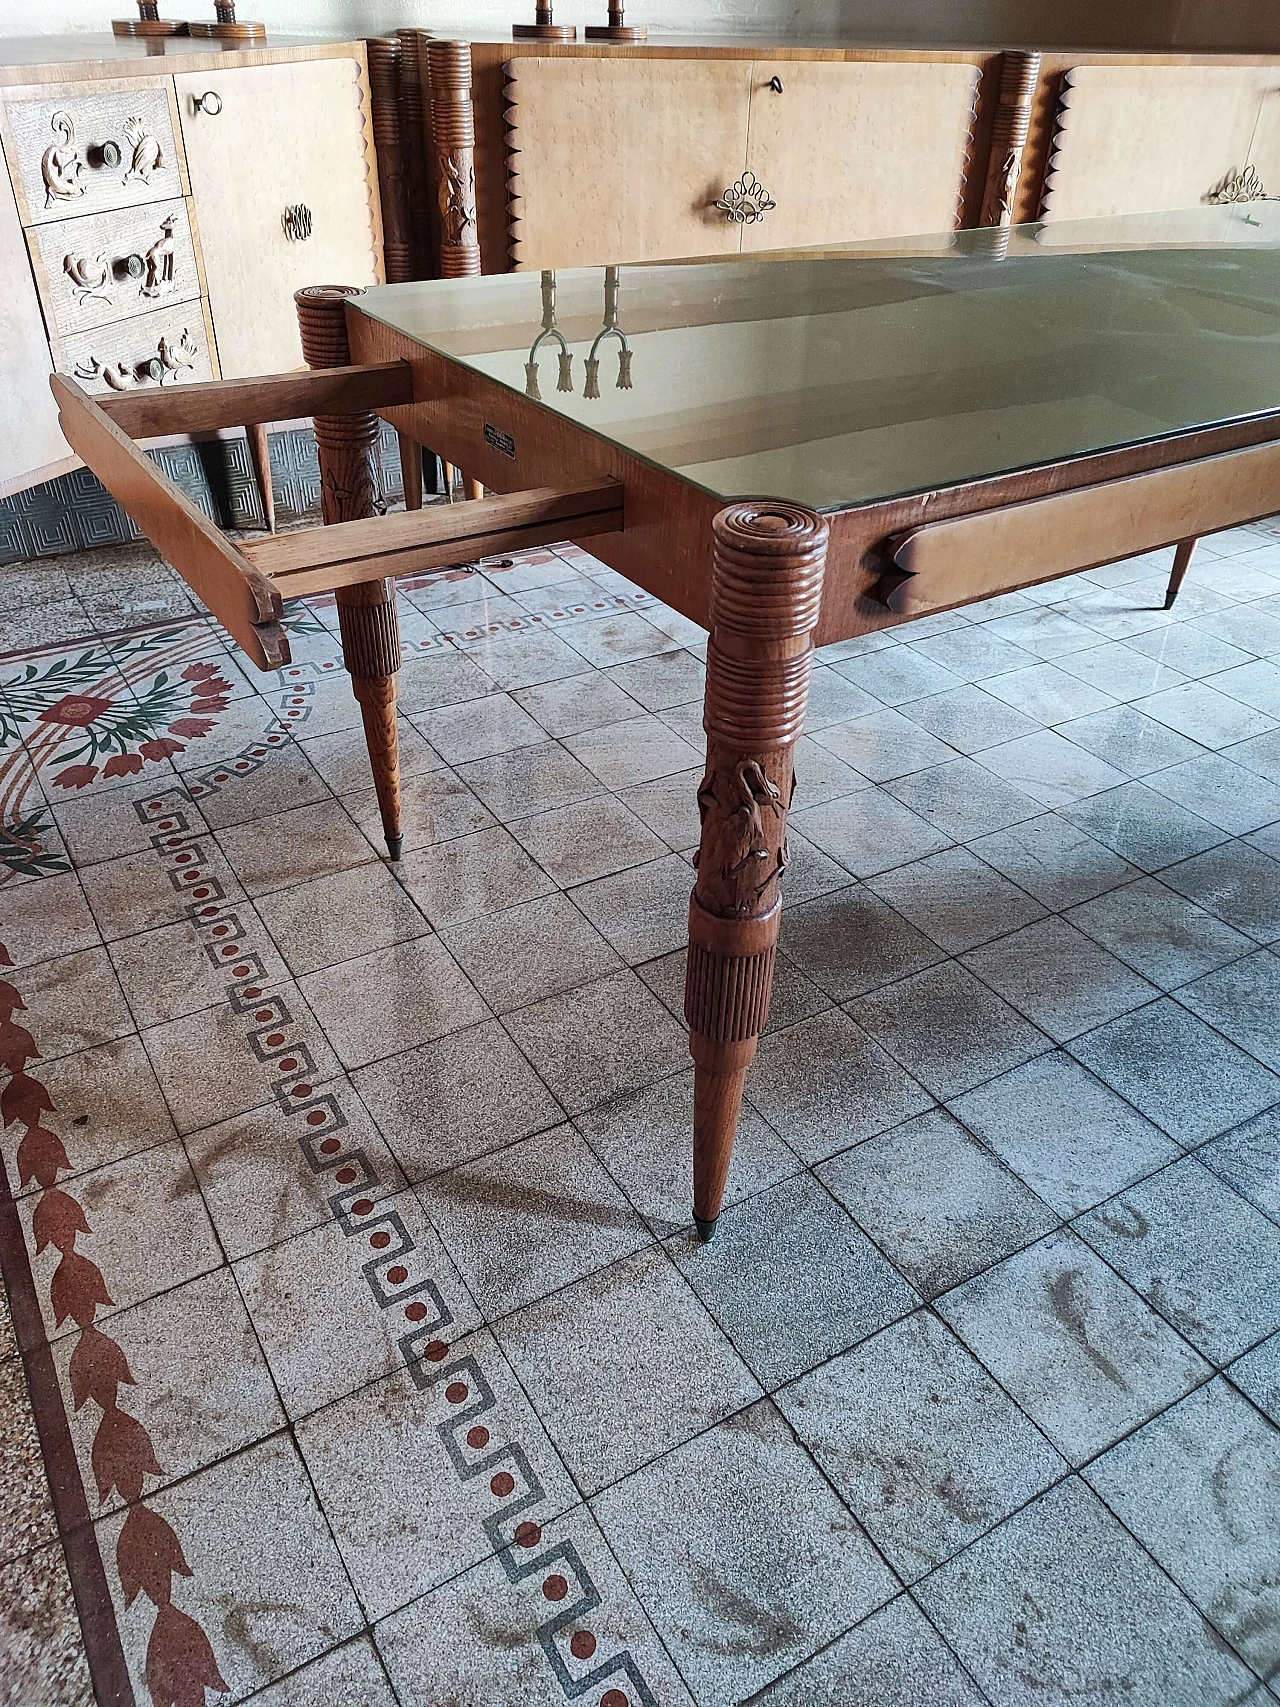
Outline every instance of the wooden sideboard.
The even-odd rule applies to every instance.
[[[398,41],[407,60],[417,51],[426,107],[426,178],[444,221],[468,231],[482,271],[608,263],[922,234],[942,229],[1162,210],[1280,189],[1280,60],[1274,55],[1036,51],[1034,44],[1008,49],[924,49],[651,40],[643,44],[479,39],[459,45],[444,88],[432,87],[429,34],[401,30]],[[431,109],[460,112],[458,55],[471,66],[464,122],[475,140],[460,177],[456,149],[432,140]],[[749,172],[774,204],[755,221],[733,222],[714,204]]]
[[[0,133],[7,173],[0,181],[0,394],[0,496],[73,468],[47,381],[52,369],[74,374],[89,392],[106,393],[213,378],[236,378],[300,367],[303,361],[291,293],[301,285],[332,280],[365,285],[383,278],[381,209],[365,43],[293,42],[247,51],[114,41],[89,41],[44,42],[42,59],[15,49],[0,69]]]

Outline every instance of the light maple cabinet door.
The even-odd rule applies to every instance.
[[[758,61],[753,64],[750,133],[746,162],[777,206],[743,229],[743,251],[894,237],[952,230],[957,224],[979,76],[978,67],[967,63]]]
[[[0,169],[0,464],[0,497],[24,485],[30,471],[71,459],[72,453],[59,428],[57,407],[48,384],[52,363],[15,200],[8,176]]]
[[[300,367],[303,361],[293,298],[296,288],[314,284],[368,285],[378,281],[380,235],[376,185],[361,67],[355,59],[338,58],[183,74],[174,79],[222,376],[234,379]],[[300,206],[310,213],[309,235],[304,221],[287,230],[289,211]]]
[[[521,269],[647,261],[738,252],[741,233],[712,204],[742,172],[746,150],[751,66],[745,61],[565,57],[550,59],[528,57],[512,60],[507,68],[509,180],[513,266]]]

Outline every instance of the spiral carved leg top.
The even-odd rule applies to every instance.
[[[781,910],[780,884],[787,862],[787,821],[794,786],[793,753],[807,705],[813,634],[819,615],[828,532],[824,519],[795,505],[763,501],[734,504],[715,517],[710,634],[704,719],[707,736],[706,770],[698,795],[702,824],[696,883],[692,897],[685,1008],[695,1069],[694,1164],[694,1221],[704,1242],[713,1236],[725,1192],[745,1079],[768,1015]]]
[[[394,585],[383,578],[340,588],[336,594],[343,655],[361,711],[377,799],[390,859],[399,859],[402,847],[401,804],[396,703],[401,652]],[[376,450],[380,425],[372,412],[314,417],[321,482],[322,515],[326,525],[361,519],[374,515],[378,500]],[[352,287],[309,287],[295,294],[304,356],[311,369],[347,365],[351,360],[344,313],[345,298],[359,292]]]

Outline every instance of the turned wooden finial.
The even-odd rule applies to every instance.
[[[533,39],[558,42],[568,42],[577,40],[577,30],[575,26],[556,25],[553,20],[552,0],[536,0],[534,25],[518,24],[512,26],[513,39]]]
[[[642,26],[627,26],[625,21],[623,0],[608,0],[608,24],[604,26],[586,26],[585,35],[588,40],[605,40],[623,43],[644,42],[647,38],[647,29]]]
[[[267,32],[264,24],[257,22],[238,20],[236,16],[236,0],[214,0],[215,22],[193,21],[188,29],[193,37],[233,41],[260,42],[265,40]]]
[[[186,21],[160,18],[158,0],[137,0],[139,17],[135,18],[115,19],[112,23],[113,35],[124,38],[165,38],[188,35],[188,25]]]

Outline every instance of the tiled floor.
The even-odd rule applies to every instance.
[[[1122,564],[821,654],[800,770],[775,1012],[752,1075],[726,1211],[713,1247],[689,1237],[691,1079],[680,1005],[699,766],[702,633],[572,546],[402,585],[406,857],[388,868],[330,604],[291,612],[296,663],[272,678],[245,668],[162,568],[135,553],[8,572],[0,596],[14,654],[0,661],[0,943],[4,943],[1,1238],[14,1322],[0,1337],[0,1699],[26,1707],[92,1701],[87,1654],[103,1707],[259,1701],[265,1707],[733,1707],[1241,1707],[1280,1697],[1280,525],[1206,541],[1174,613],[1161,612],[1168,554]]]

